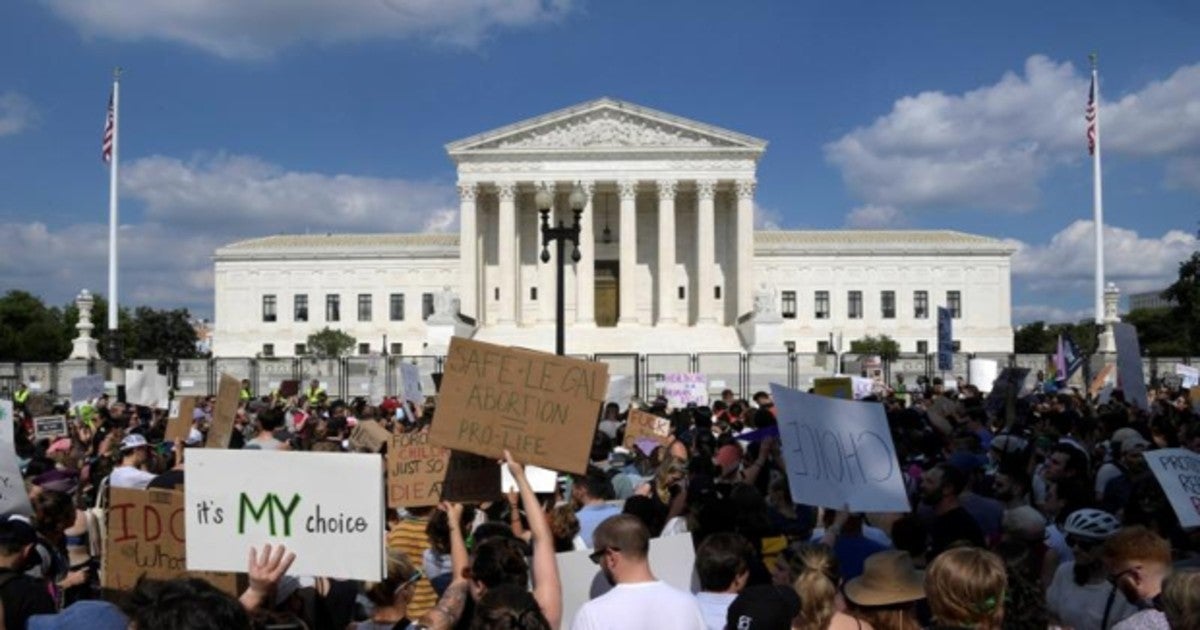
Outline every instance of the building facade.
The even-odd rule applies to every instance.
[[[1010,264],[1013,248],[995,239],[947,231],[754,231],[754,200],[757,164],[767,146],[765,141],[619,101],[600,99],[451,143],[446,150],[457,165],[460,211],[459,234],[273,236],[231,244],[216,251],[214,353],[218,356],[303,355],[306,336],[328,325],[356,336],[361,353],[426,354],[444,349],[446,331],[438,313],[452,303],[460,317],[456,332],[487,341],[550,350],[554,340],[556,260],[543,261],[535,194],[543,188],[553,195],[552,222],[573,222],[567,199],[577,186],[584,194],[578,262],[566,258],[565,295],[569,354],[772,351],[817,352],[819,342],[887,333],[907,352],[936,349],[936,306],[950,306],[957,314],[955,334],[964,352],[1012,351]]]

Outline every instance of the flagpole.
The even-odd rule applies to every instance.
[[[1093,52],[1089,57],[1091,67],[1093,94],[1095,105],[1094,121],[1092,123],[1094,130],[1093,172],[1094,180],[1093,192],[1094,200],[1095,258],[1095,322],[1099,325],[1104,325],[1104,287],[1105,281],[1104,264],[1102,191],[1100,122],[1100,96],[1097,66],[1097,55]]]
[[[118,287],[118,254],[119,246],[118,231],[119,221],[118,198],[119,144],[119,85],[121,70],[118,66],[113,72],[112,103],[112,146],[110,162],[109,221],[109,233],[108,306],[107,321],[109,333],[109,363],[118,365],[122,363],[120,338],[118,334],[118,316],[119,310]]]

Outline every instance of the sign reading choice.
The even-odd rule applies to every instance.
[[[499,459],[507,448],[518,461],[581,474],[586,470],[597,415],[607,392],[607,365],[518,348],[506,347],[453,337],[448,352],[434,420],[431,427],[430,442],[439,446]]]
[[[210,571],[244,571],[249,549],[269,543],[285,545],[298,556],[291,570],[294,574],[377,581],[383,577],[383,471],[379,455],[363,454],[198,449],[188,454],[186,494],[187,569]]]
[[[898,461],[883,407],[880,403],[851,401],[805,393],[776,384],[771,384],[772,396],[776,403],[782,449],[792,496],[795,502],[835,509],[848,505],[855,512],[906,512],[910,509]]]

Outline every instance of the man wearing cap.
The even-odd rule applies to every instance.
[[[0,517],[0,600],[3,612],[3,627],[10,629],[24,629],[30,616],[38,614],[55,613],[55,603],[44,582],[25,574],[31,559],[37,539],[36,530],[25,517],[17,516]]]
[[[129,434],[121,441],[121,464],[113,470],[110,476],[110,488],[146,489],[149,484],[156,476],[141,469],[148,460],[150,447],[145,438],[139,434]]]

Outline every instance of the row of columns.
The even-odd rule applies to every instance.
[[[495,182],[498,205],[499,308],[496,325],[511,325],[517,323],[519,299],[517,276],[519,265],[517,207],[518,181]],[[657,288],[658,324],[671,324],[680,321],[675,311],[676,218],[675,203],[680,181],[663,179],[655,182],[658,199]],[[463,313],[482,319],[486,297],[480,282],[483,255],[477,215],[479,185],[474,183],[459,184],[460,204],[460,255],[463,286],[461,308]],[[719,320],[711,294],[715,263],[715,198],[718,182],[712,179],[695,180],[698,203],[696,215],[697,299],[697,324],[715,324]],[[637,262],[636,198],[641,181],[636,180],[616,181],[619,199],[619,261],[621,276],[619,284],[620,324],[634,324],[636,320],[638,289],[634,272]],[[736,197],[736,303],[739,316],[752,308],[753,221],[754,180],[737,180],[735,184]],[[580,260],[576,268],[576,324],[594,324],[594,305],[595,243],[592,214],[596,182],[579,182],[586,199],[580,233]],[[554,284],[555,262],[552,257],[549,263],[539,263],[539,286],[545,291]],[[554,318],[554,296],[546,294],[539,301],[539,315],[544,321]],[[553,194],[556,190],[553,181],[535,184],[547,187]],[[566,211],[563,215],[564,223],[572,220]],[[552,223],[559,218],[552,212]]]

